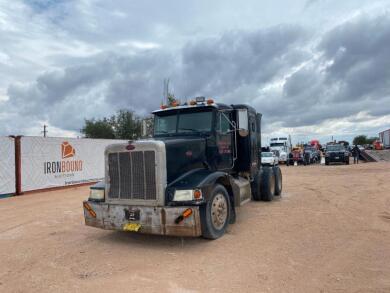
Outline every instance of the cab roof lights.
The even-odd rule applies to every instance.
[[[188,106],[207,105],[212,105],[215,103],[213,99],[212,98],[208,98],[206,101],[206,98],[202,96],[203,97],[196,97],[195,100],[193,99],[186,103],[182,104],[177,100],[172,101],[168,104],[161,104],[160,109],[163,110],[169,109],[181,106],[184,107]]]

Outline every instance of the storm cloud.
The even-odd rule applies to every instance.
[[[192,38],[178,34],[171,40],[178,40],[174,46],[168,46],[158,37],[153,40],[119,42],[119,34],[114,33],[107,39],[116,44],[110,47],[100,44],[101,40],[88,42],[90,36],[83,39],[83,43],[73,41],[86,50],[81,54],[65,54],[55,55],[55,62],[45,67],[33,79],[11,80],[4,89],[5,100],[0,98],[0,121],[2,134],[10,134],[36,131],[43,122],[48,123],[56,130],[77,133],[82,126],[85,118],[109,116],[119,109],[124,108],[133,110],[140,115],[146,115],[161,104],[163,89],[163,80],[169,78],[175,95],[183,101],[199,95],[210,96],[223,103],[250,103],[263,114],[266,132],[297,129],[320,135],[327,121],[342,120],[347,125],[372,121],[372,125],[364,128],[371,132],[390,124],[390,104],[390,13],[384,9],[357,13],[321,30],[306,24],[288,23],[240,29],[229,29],[216,33],[197,35]],[[67,7],[59,20],[68,35],[71,31],[67,15],[75,8],[63,3]],[[50,2],[33,7],[38,11],[52,11]],[[313,8],[319,1],[308,4],[303,1],[301,6]],[[357,129],[349,126],[344,131],[350,133]],[[150,34],[158,33],[149,26]],[[352,117],[365,116],[363,121]],[[80,26],[81,30],[87,30],[85,24]]]

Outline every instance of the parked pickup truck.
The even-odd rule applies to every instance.
[[[278,164],[278,156],[275,155],[274,152],[262,152],[261,155],[261,162],[263,165],[274,166]]]
[[[325,164],[328,165],[331,163],[343,163],[348,165],[349,163],[350,158],[350,154],[348,150],[341,144],[331,144],[326,146],[325,157]]]

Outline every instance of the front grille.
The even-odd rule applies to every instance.
[[[155,151],[134,151],[132,152],[124,152],[110,153],[108,156],[108,171],[110,186],[108,194],[108,197],[112,199],[127,199],[150,200],[156,200],[157,198],[156,186]]]

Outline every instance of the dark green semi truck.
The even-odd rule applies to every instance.
[[[105,152],[105,180],[91,187],[89,198],[83,204],[86,225],[106,229],[121,230],[152,234],[183,236],[201,236],[214,240],[224,234],[228,225],[235,222],[237,208],[250,200],[258,200],[270,201],[282,193],[282,175],[279,166],[267,167],[261,165],[261,115],[248,105],[225,105],[200,97],[183,106],[177,105],[154,111],[154,131],[153,138],[108,146]]]

